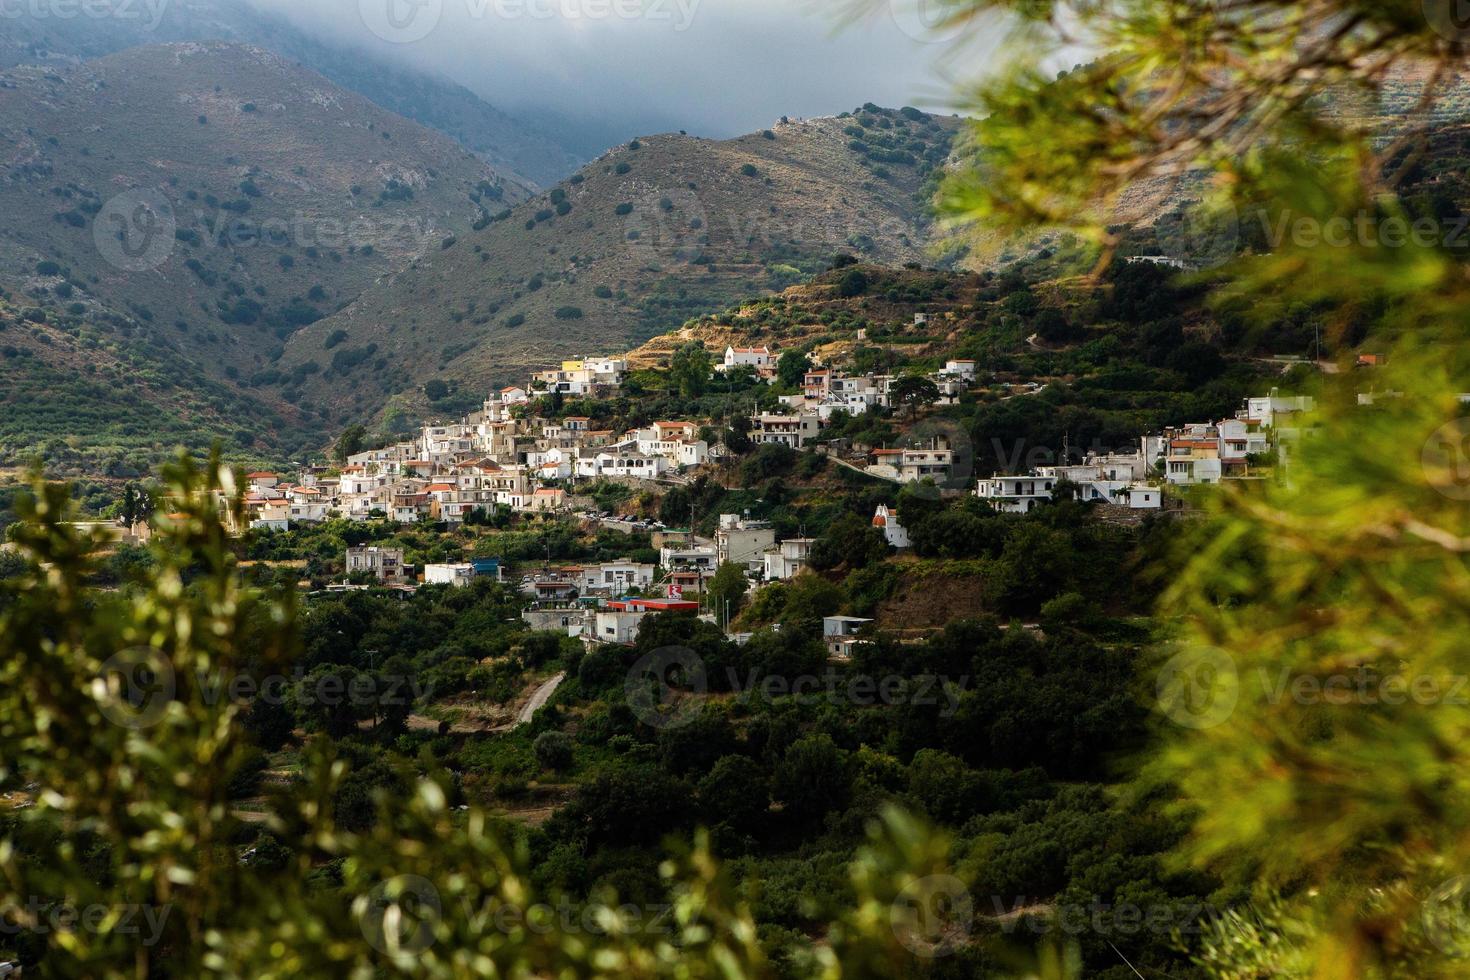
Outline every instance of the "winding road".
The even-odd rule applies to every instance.
[[[560,672],[538,687],[517,717],[516,727],[530,723],[536,711],[545,706],[565,678],[565,672]]]

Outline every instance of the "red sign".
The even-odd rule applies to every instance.
[[[672,599],[682,599],[683,595],[683,586],[671,583],[667,587],[667,598]]]

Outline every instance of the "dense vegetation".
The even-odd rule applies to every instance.
[[[1145,711],[1129,689],[1149,628],[1133,616],[1147,607],[1148,586],[1140,580],[1125,607],[1108,601],[1120,583],[1090,581],[1079,566],[1090,557],[1124,567],[1155,532],[1100,526],[1085,507],[1066,501],[1025,518],[1000,517],[917,493],[894,499],[921,539],[918,564],[961,557],[981,562],[997,614],[1042,615],[1041,631],[1000,623],[980,606],[918,643],[879,639],[845,663],[828,662],[819,617],[860,607],[900,574],[882,546],[761,594],[756,605],[778,603],[781,631],[760,631],[743,647],[694,617],[665,614],[645,624],[635,647],[585,648],[561,636],[528,632],[517,615],[525,599],[486,580],[469,589],[425,588],[407,600],[365,591],[307,598],[288,633],[267,608],[287,609],[295,573],[254,563],[242,577],[265,590],[242,607],[234,638],[246,691],[228,705],[237,734],[215,790],[238,817],[218,846],[241,856],[238,873],[269,887],[353,896],[346,865],[298,835],[296,814],[316,758],[336,758],[348,766],[331,785],[329,813],[340,833],[401,833],[397,812],[421,778],[441,784],[450,813],[461,804],[511,816],[556,808],[544,825],[505,824],[498,832],[528,849],[527,886],[580,907],[606,894],[645,910],[667,901],[658,843],[703,828],[758,929],[758,949],[777,975],[802,973],[817,940],[861,908],[863,887],[848,871],[888,808],[897,806],[949,831],[948,861],[973,887],[981,915],[974,942],[938,957],[904,955],[900,972],[977,968],[1002,949],[1027,949],[1052,928],[1030,919],[1019,937],[1006,914],[1052,900],[1146,904],[1182,923],[1192,919],[1214,887],[1208,879],[1171,873],[1161,859],[1180,829],[1151,799],[1121,805],[1108,790],[1121,760],[1143,744]],[[75,561],[68,572],[121,590],[98,598],[92,616],[99,625],[136,615],[170,575],[183,573],[186,601],[202,601],[235,577],[232,558],[182,554],[172,532],[130,560]],[[457,544],[434,528],[398,529],[367,524],[257,537],[227,546],[254,559],[321,552],[391,533],[426,558]],[[528,531],[474,528],[472,549],[493,542],[530,559],[547,540],[558,558],[623,553],[637,542],[607,531],[593,537],[550,523]],[[66,607],[32,596],[34,566],[7,564],[3,603],[7,635],[23,637]],[[40,883],[46,847],[59,846],[45,806],[0,817],[20,847],[11,860],[15,872]],[[645,700],[636,683],[651,658],[673,647],[696,659],[702,680],[663,705]],[[493,733],[528,687],[559,671],[568,677],[531,725]],[[22,932],[10,953],[50,964],[76,955],[34,930]],[[1167,934],[1157,930],[1129,948],[1140,966],[1175,963]],[[964,556],[930,542],[958,538],[930,524],[975,521]],[[9,792],[28,786],[31,769],[15,761],[4,774]],[[99,871],[123,860],[120,842],[93,850]],[[1107,945],[1088,939],[1081,955],[1107,970]],[[188,945],[171,929],[156,950],[165,961]],[[26,548],[54,548],[21,524],[13,533]],[[44,515],[28,497],[19,508],[28,521]],[[181,706],[200,693],[190,683],[175,692]],[[100,964],[114,947],[94,936]],[[864,490],[844,502],[866,511]],[[830,526],[835,542],[844,539],[840,515]]]

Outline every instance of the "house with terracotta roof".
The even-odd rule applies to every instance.
[[[709,447],[706,441],[697,439],[698,426],[692,422],[656,422],[645,429],[634,430],[631,434],[638,452],[644,455],[662,457],[679,466],[697,466],[706,463],[709,457]]]
[[[532,492],[528,500],[527,510],[538,513],[546,513],[558,511],[564,509],[566,496],[565,491],[559,488],[541,487]]]

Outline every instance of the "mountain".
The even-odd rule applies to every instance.
[[[220,43],[140,47],[72,66],[19,67],[0,74],[0,287],[24,319],[55,342],[36,351],[35,367],[75,341],[104,361],[104,350],[176,379],[198,373],[287,418],[286,427],[248,425],[264,443],[284,446],[310,442],[320,421],[312,410],[292,410],[275,387],[253,387],[251,378],[270,377],[283,342],[293,331],[348,304],[374,281],[398,269],[422,252],[488,221],[488,210],[526,199],[527,187],[500,174],[448,138],[393,114],[262,48]],[[76,435],[85,441],[91,429],[82,423]]]
[[[20,302],[21,297],[0,295],[0,472],[17,469],[43,457],[48,473],[126,478],[147,475],[157,463],[174,455],[180,446],[202,453],[217,439],[234,459],[282,458],[272,443],[291,433],[306,435],[311,429],[284,412],[217,377],[179,350],[154,343],[151,335],[128,320],[82,322],[69,318],[34,319],[41,311]]]
[[[302,400],[356,416],[373,415],[390,398],[437,378],[475,391],[569,355],[616,351],[744,299],[789,286],[827,268],[834,254],[847,251],[881,265],[933,264],[930,201],[939,170],[947,159],[957,120],[868,106],[844,117],[785,121],[768,130],[723,142],[666,134],[619,146],[553,190],[503,212],[489,226],[429,253],[368,290],[348,308],[291,336],[283,362],[299,371],[333,357],[329,347],[373,351],[376,367],[357,359],[305,375]]]
[[[174,0],[160,4],[135,0],[108,17],[27,15],[21,8],[0,18],[0,67],[42,63],[68,64],[112,54],[130,47],[182,41],[229,41],[260,46],[313,69],[342,87],[367,97],[378,105],[453,137],[501,172],[513,173],[542,186],[566,177],[591,155],[577,148],[585,144],[582,134],[565,124],[562,136],[551,135],[538,122],[504,113],[461,85],[388,62],[365,51],[319,40],[276,15],[255,9],[243,0]]]

